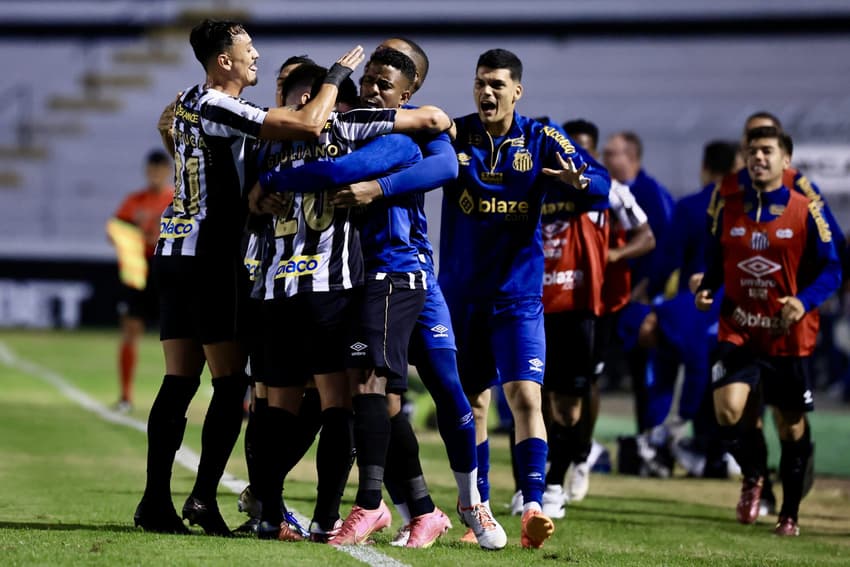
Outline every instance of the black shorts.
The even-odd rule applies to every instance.
[[[147,280],[143,291],[120,283],[119,298],[117,305],[118,316],[142,319],[147,323],[155,323],[159,318],[159,298],[156,277],[154,271],[153,262],[149,258]]]
[[[237,312],[241,300],[238,279],[247,276],[238,259],[197,257],[156,256],[154,262],[160,297],[160,340],[179,339],[192,339],[204,344],[237,340]]]
[[[715,352],[715,356],[711,371],[712,385],[714,389],[733,383],[745,383],[750,385],[754,392],[761,385],[765,404],[771,405],[780,410],[795,412],[809,412],[814,410],[813,388],[810,357],[780,356],[768,356],[754,354],[745,347],[739,347],[727,342],[720,342]]]
[[[263,356],[261,381],[270,387],[291,387],[304,386],[313,375],[345,371],[352,322],[359,312],[361,289],[351,290],[304,293],[290,297],[264,301],[262,307],[262,348]]]
[[[422,289],[410,289],[408,274],[390,274],[381,280],[367,279],[364,292],[359,324],[349,344],[348,365],[352,368],[374,369],[376,375],[387,377],[387,392],[404,393],[407,389],[408,351],[409,341],[419,315],[425,302],[426,291]]]
[[[594,371],[596,360],[594,354],[594,337],[596,317],[587,311],[564,311],[555,313],[544,314],[544,321],[546,341],[546,364],[544,378],[544,389],[550,391],[571,396],[580,397],[590,391],[590,386],[596,377]]]

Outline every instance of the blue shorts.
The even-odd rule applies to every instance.
[[[427,350],[442,349],[457,350],[454,331],[448,306],[441,290],[432,272],[428,271],[426,282],[428,287],[424,306],[418,317],[410,342],[409,356],[411,364],[416,365]]]
[[[450,305],[454,323],[458,350],[458,364],[462,383],[466,393],[471,395],[478,394],[494,384],[523,380],[531,381],[542,385],[545,371],[545,340],[543,310],[541,298],[518,300],[508,303],[486,304],[468,304]]]

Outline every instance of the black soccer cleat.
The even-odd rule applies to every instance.
[[[142,499],[136,509],[134,516],[134,523],[136,527],[141,527],[144,531],[158,533],[186,535],[191,533],[177,514],[171,502],[167,501],[160,504],[153,504],[149,501]]]
[[[207,535],[226,537],[233,537],[233,534],[224,521],[217,506],[217,502],[213,500],[210,504],[206,503],[194,496],[190,495],[183,506],[182,513],[182,518],[189,521],[190,525],[200,525],[204,530]]]

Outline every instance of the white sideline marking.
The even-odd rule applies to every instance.
[[[146,424],[136,419],[110,409],[74,386],[58,373],[17,356],[13,352],[6,344],[0,341],[0,363],[31,375],[53,386],[63,395],[83,408],[108,422],[122,425],[146,434]],[[341,546],[336,549],[349,555],[355,559],[374,567],[410,567],[372,548],[367,546]],[[183,443],[176,454],[175,462],[193,472],[197,472],[200,456]],[[249,483],[225,472],[220,483],[235,494],[240,494]],[[290,509],[302,525],[309,525],[309,519]]]

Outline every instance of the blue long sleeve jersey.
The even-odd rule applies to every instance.
[[[665,247],[668,239],[676,237],[671,230],[674,206],[675,202],[667,189],[660,183],[641,169],[635,179],[628,184],[631,191],[637,202],[647,215],[648,221],[656,240],[656,248],[648,254],[630,261],[633,285],[646,278],[650,278],[649,295],[654,296],[662,291],[659,285],[653,285],[654,283],[663,285],[663,282],[657,282],[652,276],[663,269],[663,260]]]
[[[424,191],[433,189],[456,177],[458,167],[453,148],[447,135],[417,137],[415,143],[409,136],[393,134],[374,139],[356,151],[333,160],[308,163],[292,171],[293,175],[285,177],[276,176],[268,182],[273,191],[291,191],[303,186],[319,190],[377,178],[385,198],[370,205],[365,218],[361,224],[361,237],[367,272],[408,272],[420,270],[420,266],[411,261],[411,252],[422,261],[427,269],[433,270],[433,250],[427,235],[427,221],[424,210]],[[403,161],[410,150],[418,142],[423,156],[422,160],[408,168],[393,170],[393,165]]]
[[[841,276],[841,264],[831,237],[818,228],[817,221],[823,223],[824,219],[815,217],[821,215],[821,209],[810,210],[807,220],[807,236],[805,260],[801,264],[798,275],[799,291],[796,296],[802,303],[807,312],[823,303],[840,286]],[[751,219],[763,222],[770,222],[783,212],[789,200],[790,190],[784,186],[774,191],[760,192],[748,185],[744,189],[744,208]],[[724,273],[722,249],[720,240],[723,233],[722,218],[722,204],[715,211],[706,252],[706,272],[700,288],[715,291],[724,283]]]
[[[584,174],[591,181],[584,191],[606,198],[610,187],[609,173],[578,146],[561,130],[515,113],[510,130],[506,136],[494,139],[485,129],[476,113],[455,120],[457,135],[453,143],[459,165],[459,177],[444,186],[440,247],[441,264],[439,282],[445,294],[475,302],[496,302],[542,297],[543,253],[540,217],[548,177],[540,172],[543,167],[562,169],[556,155],[572,159],[577,167],[589,164]]]

